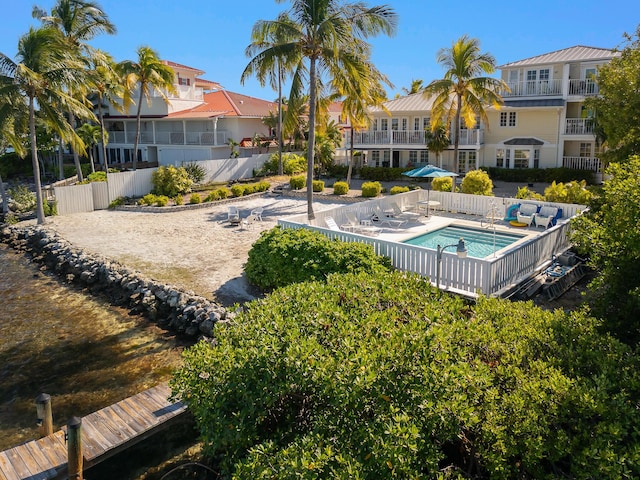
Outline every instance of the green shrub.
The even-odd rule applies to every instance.
[[[152,175],[152,182],[154,186],[152,192],[158,195],[165,195],[171,197],[175,197],[176,195],[190,192],[193,182],[184,167],[177,168],[173,166],[160,166]]]
[[[14,152],[13,152],[0,155],[0,175],[5,181],[9,178],[17,174],[32,176],[33,174],[32,162],[30,153],[28,153],[24,159]]]
[[[216,190],[212,191],[211,191],[204,200],[204,202],[211,202],[216,201],[220,199],[219,192]]]
[[[333,186],[335,196],[336,195],[344,195],[348,193],[349,191],[349,186],[346,182],[338,181],[339,182],[335,182]]]
[[[228,198],[231,194],[231,192],[228,188],[224,187],[222,187],[216,190],[216,191],[220,199],[224,199]]]
[[[637,411],[640,386],[638,358],[629,347],[597,332],[598,322],[583,312],[543,311],[531,303],[481,298],[477,304],[465,305],[460,298],[438,292],[427,279],[400,272],[389,273],[330,275],[325,283],[311,282],[292,284],[248,305],[229,327],[216,329],[216,343],[202,342],[184,352],[184,363],[172,380],[172,390],[186,402],[199,427],[206,455],[216,461],[222,478],[347,478],[370,479],[395,478],[523,479],[542,478],[640,478],[640,416]]]
[[[44,215],[47,216],[55,216],[58,214],[57,209],[57,202],[53,201],[48,201],[43,199],[43,207]]]
[[[64,165],[63,168],[63,174],[65,178],[73,177],[77,174],[77,170],[75,165]],[[82,163],[80,166],[83,178],[87,178],[90,173],[91,175],[91,168],[90,164]]]
[[[325,187],[325,182],[320,180],[313,180],[312,185],[313,192],[323,192]]]
[[[11,187],[7,189],[7,193],[10,198],[9,207],[12,211],[19,213],[24,213],[34,211],[36,207],[36,197],[35,193],[30,191],[26,185],[20,184]]]
[[[410,188],[407,186],[395,186],[390,189],[390,194],[393,195],[399,194],[401,193],[405,193],[410,191]]]
[[[255,193],[255,184],[246,184],[244,187],[244,195],[249,195]]]
[[[184,199],[183,195],[178,195],[173,198],[174,203],[179,206],[184,204]]]
[[[8,224],[9,225],[14,225],[18,223],[19,219],[18,215],[12,212],[8,212],[8,213],[4,215],[3,219],[4,223]]]
[[[294,176],[290,178],[290,186],[292,190],[298,190],[304,188],[306,185],[306,177],[302,175],[298,175],[300,176]]]
[[[159,207],[163,207],[167,205],[169,201],[169,197],[168,197],[164,195],[161,195],[156,197],[155,205]]]
[[[151,193],[149,193],[141,198],[138,203],[141,205],[150,206],[154,205],[155,204],[157,200],[157,196]]]
[[[240,197],[244,195],[245,193],[245,185],[239,184],[233,184],[231,188],[231,192],[234,197]]]
[[[453,186],[453,182],[451,177],[440,177],[432,179],[431,187],[434,191],[451,192]]]
[[[590,201],[593,195],[586,187],[586,181],[573,181],[566,184],[561,182],[557,184],[554,180],[550,186],[545,189],[544,194],[544,201],[565,203],[586,204]]]
[[[490,167],[482,167],[482,170],[486,170],[492,179],[497,180],[510,182],[529,183],[539,182],[550,183],[554,181],[559,182],[569,182],[575,179],[585,180],[587,184],[594,184],[595,180],[594,172],[583,170],[572,169],[561,167],[557,168],[539,169],[517,169]]]
[[[363,197],[371,198],[380,195],[382,189],[382,185],[378,182],[364,182],[361,188]]]
[[[193,193],[190,197],[190,204],[200,204],[202,201],[200,194],[196,193]]]
[[[269,190],[271,186],[269,182],[266,181],[262,181],[258,183],[255,186],[257,192],[264,192]]]
[[[404,168],[373,167],[362,167],[359,172],[360,178],[367,180],[385,182],[401,180],[403,178],[401,174],[410,169]]]
[[[107,172],[101,171],[98,171],[91,173],[85,179],[89,182],[106,182],[107,180]]]
[[[515,198],[520,199],[540,200],[540,201],[544,200],[544,196],[531,190],[526,186],[518,187],[517,193]]]
[[[307,162],[305,158],[299,155],[292,153],[282,153],[283,165],[283,175],[295,175],[301,173],[306,172],[307,168]],[[269,158],[260,171],[260,175],[278,175],[278,154],[274,153]]]
[[[487,173],[482,170],[474,170],[468,172],[463,179],[461,185],[461,189],[462,193],[468,194],[488,196],[493,196],[493,184]]]
[[[115,207],[124,205],[126,202],[126,201],[125,197],[121,196],[115,199],[111,202],[110,203],[108,208],[111,209],[115,208]]]
[[[358,243],[347,243],[329,239],[320,233],[302,229],[295,230],[277,227],[262,233],[249,252],[245,272],[249,281],[262,288],[274,288],[292,283],[310,280],[322,280],[331,272],[367,271],[376,272],[386,271],[391,268],[389,259],[377,256],[371,246]]]
[[[326,172],[328,177],[333,178],[346,178],[348,171],[348,165],[341,165],[331,164],[326,167]],[[351,175],[355,175],[355,170],[354,168]]]
[[[193,161],[186,164],[187,165],[183,164],[183,167],[194,184],[201,183],[204,178],[205,178],[206,174],[206,170],[198,162]]]

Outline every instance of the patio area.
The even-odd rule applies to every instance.
[[[562,215],[551,228],[536,227],[533,223],[529,226],[514,226],[504,219],[511,206],[524,202],[514,198],[488,197],[436,191],[415,190],[406,193],[333,208],[316,213],[316,217],[310,224],[304,214],[277,220],[285,228],[306,228],[322,232],[329,237],[345,241],[366,243],[372,245],[377,254],[390,257],[395,268],[428,277],[434,284],[440,262],[440,288],[474,298],[480,295],[501,296],[550,264],[554,255],[558,256],[570,248],[567,236],[570,218],[584,210],[586,206],[526,200],[526,203],[562,209]],[[438,263],[436,250],[402,242],[447,226],[484,231],[490,239],[493,234],[506,233],[519,236],[511,244],[491,251],[489,255],[479,258],[471,256],[459,258],[453,250],[444,250]],[[327,228],[326,217],[333,218],[340,229]],[[354,225],[354,216],[365,228],[361,229]],[[430,205],[428,217],[425,207],[428,201]]]

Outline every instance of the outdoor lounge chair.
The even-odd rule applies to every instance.
[[[381,232],[380,228],[373,226],[369,226],[363,225],[358,227],[358,231],[353,233],[359,233],[372,236],[377,236]],[[325,217],[325,222],[327,226],[330,230],[337,231],[343,231],[337,224],[334,218],[330,216]]]
[[[536,214],[538,210],[538,206],[534,204],[526,203],[522,203],[520,206],[516,216],[518,222],[526,224],[529,227],[533,221]]]
[[[329,216],[325,217],[325,223],[330,230],[337,231],[341,231],[340,227],[339,227],[335,221],[332,216]]]
[[[234,206],[229,206],[228,209],[228,216],[227,220],[230,224],[235,225],[241,224],[240,223],[240,216],[238,208]]]
[[[256,215],[250,214],[245,218],[241,219],[240,224],[241,229],[245,229],[253,225],[257,219]]]
[[[398,228],[407,223],[407,220],[403,219],[394,218],[392,212],[391,214],[383,212],[379,205],[374,206],[374,212],[371,218],[372,222],[378,223],[381,225],[387,224],[391,228]]]
[[[417,222],[421,215],[419,213],[404,211],[396,204],[394,202],[391,206],[393,213],[393,218],[402,220],[402,219],[412,222],[410,221]]]
[[[360,221],[357,217],[355,213],[351,211],[346,211],[345,214],[348,223],[343,224],[341,227],[343,230],[347,230],[356,233],[360,233],[373,236],[377,236],[382,230],[381,228],[371,225],[367,225],[368,221],[364,222]]]
[[[538,213],[537,212],[534,218],[534,223],[536,227],[541,226],[544,228],[548,228],[555,225],[559,216],[561,215],[561,210],[556,207],[547,206],[543,206]]]

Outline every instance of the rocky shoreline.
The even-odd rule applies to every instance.
[[[55,274],[62,280],[88,290],[91,294],[102,296],[113,304],[130,309],[132,314],[141,314],[161,327],[194,340],[203,337],[213,341],[215,324],[231,322],[236,314],[201,296],[146,278],[139,273],[112,261],[85,252],[75,247],[55,233],[49,231],[43,226],[14,226],[0,228],[0,240],[15,250],[25,253],[42,268]]]

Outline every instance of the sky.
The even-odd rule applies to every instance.
[[[444,70],[436,61],[437,50],[448,47],[464,33],[479,40],[482,52],[493,54],[498,66],[511,62],[577,45],[612,48],[622,45],[624,32],[634,34],[640,22],[640,0],[524,1],[486,0],[482,2],[466,0],[449,1],[413,0],[367,0],[368,5],[387,4],[396,11],[398,18],[397,33],[392,37],[381,36],[372,39],[372,63],[393,82],[394,87],[386,89],[391,99],[414,79],[421,79],[426,84],[443,76]],[[207,72],[201,77],[220,83],[225,89],[267,100],[274,100],[278,95],[269,87],[261,87],[255,79],[248,79],[242,86],[240,77],[249,60],[244,53],[249,42],[252,26],[259,20],[270,20],[289,8],[290,2],[270,0],[97,0],[118,30],[117,35],[100,35],[90,42],[92,46],[109,52],[116,61],[135,59],[137,48],[144,45],[153,48],[161,58],[193,67]],[[0,52],[14,59],[19,37],[39,23],[31,17],[32,6],[36,5],[49,11],[56,0],[0,0],[2,19],[0,33]]]

